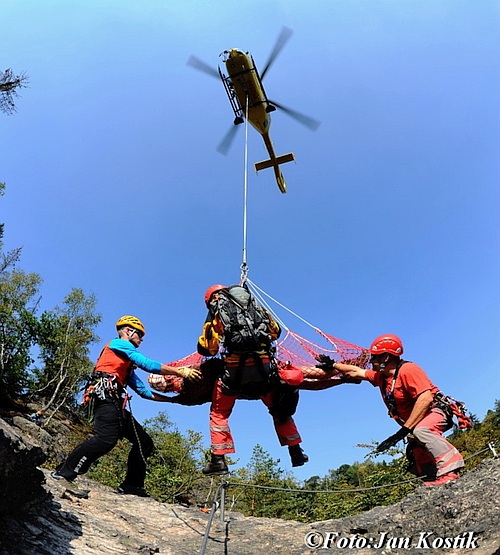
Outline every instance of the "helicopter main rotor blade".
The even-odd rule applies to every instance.
[[[218,79],[220,78],[218,71],[211,66],[206,63],[202,60],[194,56],[190,56],[187,62],[187,64],[194,68],[207,74]]]
[[[261,79],[263,79],[266,73],[279,54],[286,43],[289,39],[293,32],[290,28],[283,27],[266,64],[265,64],[264,68],[261,73]]]
[[[298,122],[314,131],[317,130],[321,122],[310,117],[297,111],[287,107],[283,105],[272,100],[269,100],[269,102],[294,119],[298,121]]]
[[[224,155],[227,154],[238,131],[238,126],[232,125],[226,134],[223,139],[219,144],[217,148],[217,151]]]

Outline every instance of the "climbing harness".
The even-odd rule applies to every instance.
[[[443,392],[437,392],[434,398],[431,408],[437,408],[441,410],[452,420],[454,415],[457,418],[459,429],[468,429],[472,428],[472,422],[470,418],[467,414],[467,409],[464,403],[442,393]]]
[[[312,373],[316,373],[316,355],[325,354],[337,361],[349,362],[367,368],[366,349],[327,334],[309,322],[265,292],[249,279],[248,248],[248,199],[249,195],[248,178],[248,117],[245,117],[245,140],[243,161],[244,165],[243,172],[243,233],[242,260],[240,268],[240,286],[247,286],[262,307],[267,310],[285,333],[276,343],[276,349],[275,356],[280,360],[301,368],[304,373],[308,366]],[[268,299],[291,314],[318,333],[327,344],[326,346],[315,343],[290,330],[269,303]],[[179,367],[181,359],[183,364],[192,365],[200,364],[203,360],[203,356],[198,353],[193,353],[169,364]],[[245,108],[248,113],[249,102]]]
[[[439,409],[446,415],[452,427],[453,417],[457,418],[459,428],[464,430],[472,428],[472,422],[470,418],[467,414],[467,409],[464,403],[444,394],[439,390],[434,396],[430,409]],[[382,391],[383,400],[387,407],[389,416],[397,421],[404,426],[404,421],[399,417],[397,413],[394,395],[394,390],[398,374],[400,369],[407,361],[401,360],[398,364],[394,373],[390,391],[386,392],[385,381]]]
[[[89,421],[93,418],[95,404],[96,400],[103,401],[107,399],[113,403],[119,415],[119,423],[120,429],[123,429],[124,423],[124,411],[128,408],[130,415],[133,430],[141,457],[145,464],[147,464],[146,458],[143,451],[132,410],[131,401],[132,397],[118,381],[115,375],[99,372],[93,372],[88,378],[81,405],[87,408]]]
[[[390,391],[388,393],[386,390],[386,380],[384,376],[384,386],[382,390],[382,394],[384,402],[388,410],[389,417],[396,419],[402,426],[405,422],[401,420],[397,413],[395,400],[394,395],[394,390],[398,374],[400,369],[407,361],[401,360],[398,364],[394,373]]]
[[[83,398],[80,405],[86,408],[88,421],[92,421],[94,414],[96,400],[102,400],[109,399],[117,406],[117,410],[120,410],[117,404],[121,397],[121,393],[125,390],[117,381],[116,376],[100,372],[94,372],[88,376],[84,391]],[[122,418],[119,419],[121,423]]]

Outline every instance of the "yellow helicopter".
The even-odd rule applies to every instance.
[[[226,153],[234,137],[236,126],[244,122],[245,118],[262,136],[270,158],[254,165],[256,171],[273,167],[278,186],[282,194],[286,192],[286,183],[278,165],[294,160],[293,152],[277,156],[269,134],[271,122],[270,113],[278,108],[313,130],[318,128],[319,122],[309,117],[268,99],[263,86],[262,81],[269,68],[291,35],[292,31],[285,27],[280,34],[271,54],[261,74],[257,70],[252,56],[238,49],[227,50],[222,53],[223,59],[228,75],[225,75],[219,66],[218,72],[204,62],[193,56],[189,57],[188,64],[213,76],[219,77],[222,81],[235,116],[234,125],[220,144],[218,148],[221,153]]]

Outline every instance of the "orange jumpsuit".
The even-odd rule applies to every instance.
[[[210,423],[211,453],[221,455],[235,452],[234,441],[229,426],[229,418],[238,397],[245,397],[245,383],[251,379],[248,377],[261,371],[268,371],[270,362],[269,357],[263,345],[263,349],[246,357],[241,368],[241,375],[242,393],[232,395],[225,391],[222,379],[218,379],[213,391],[210,413]],[[198,342],[198,352],[206,356],[214,356],[219,352],[219,348],[224,331],[222,323],[216,314],[215,317],[204,324],[203,331]],[[301,443],[301,438],[294,421],[291,415],[273,414],[273,421],[280,444],[290,446]],[[241,354],[232,353],[224,356],[225,367],[232,370],[241,366]],[[261,394],[251,398],[260,398],[272,414],[275,392],[269,388]],[[276,340],[279,336],[281,329],[269,314],[271,324],[269,329],[272,340]]]

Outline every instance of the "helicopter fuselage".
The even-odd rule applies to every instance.
[[[266,95],[261,78],[255,66],[252,56],[237,49],[232,49],[224,52],[224,62],[228,73],[226,77],[219,67],[219,72],[235,115],[234,125],[241,124],[245,119],[262,135],[270,159],[255,164],[256,171],[271,167],[273,168],[278,186],[281,192],[286,193],[286,183],[278,165],[294,160],[294,155],[290,153],[280,156],[276,156],[272,142],[269,135],[271,120],[270,113],[276,109],[269,101]]]
[[[220,72],[228,94],[236,104],[232,103],[236,118],[235,123],[242,123],[238,118],[247,118],[250,124],[261,134],[268,134],[271,123],[270,112],[275,109],[268,100],[254,62],[252,56],[237,49],[232,49],[224,52],[224,61],[228,74],[228,78]]]

